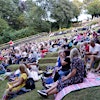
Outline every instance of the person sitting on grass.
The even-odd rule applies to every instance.
[[[0,75],[3,74],[7,73],[6,72],[5,66],[3,64],[4,59],[5,61],[4,57],[0,56]]]
[[[56,72],[57,71],[61,69],[61,59],[60,58],[63,54],[63,50],[59,50],[58,52],[58,56],[57,60],[54,71]]]
[[[61,65],[60,68],[57,69],[55,73],[54,80],[55,81],[56,81],[62,77],[63,76],[65,76],[69,74],[70,70],[70,59],[69,54],[70,56],[70,51],[69,50],[65,50],[61,53],[63,54],[60,54],[60,58],[59,56],[60,60]]]
[[[84,62],[81,58],[80,60],[79,53],[79,52],[77,48],[73,48],[70,53],[71,63],[71,72],[66,76],[62,77],[62,79],[57,81],[54,83],[53,83],[52,87],[48,88],[50,89],[44,90],[37,90],[37,91],[41,96],[46,97],[50,95],[55,94],[59,92],[65,87],[70,85],[79,83],[83,82],[84,78],[85,70],[84,66]]]
[[[87,61],[90,60],[89,64],[88,65],[89,69],[93,67],[92,66],[94,62],[95,61],[99,61],[100,59],[100,45],[96,43],[95,42],[93,39],[90,41],[89,52],[86,52],[85,55],[85,62],[87,65]]]
[[[19,66],[19,69],[21,73],[20,77],[15,80],[11,82],[8,82],[7,84],[7,88],[4,93],[2,100],[8,100],[9,96],[14,93],[16,93],[22,88],[25,86],[25,83],[28,77],[28,73],[25,65],[23,64]]]
[[[89,43],[86,41],[80,44],[80,46],[79,50],[80,50],[81,57],[84,58],[86,52],[89,52]]]
[[[3,74],[7,73],[6,72],[6,70],[2,64],[0,64],[0,75]]]
[[[100,75],[100,61],[99,64],[97,68],[92,71],[92,72],[96,73]]]
[[[57,82],[56,81],[61,79],[61,77],[66,76],[70,73],[70,59],[69,54],[70,56],[70,51],[68,50],[63,50],[65,51],[61,50],[63,51],[60,50],[58,54],[59,54],[59,55],[56,67],[53,69],[53,72],[48,79],[47,77],[47,79],[49,82],[50,83],[46,82],[43,81],[43,85],[46,89],[47,88],[51,87],[53,82]],[[51,80],[51,76],[53,80],[52,82]],[[41,79],[43,80],[43,78]],[[51,70],[51,72],[52,72],[52,71]]]

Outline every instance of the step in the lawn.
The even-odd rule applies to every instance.
[[[48,54],[44,57],[58,57],[58,52],[51,52],[47,53]]]
[[[16,71],[19,67],[19,65],[18,64],[14,64],[7,67],[7,68],[11,70],[12,71]]]
[[[39,64],[39,68],[42,70],[45,70],[47,66],[55,66],[56,63],[47,63],[49,64],[45,63],[47,64]]]
[[[57,59],[57,57],[49,57],[47,58],[43,58],[39,60],[39,64],[43,64],[50,63],[56,63]]]

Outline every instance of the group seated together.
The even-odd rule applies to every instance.
[[[12,95],[17,94],[22,90],[25,89],[26,93],[28,90],[28,92],[34,89],[35,87],[35,81],[38,81],[40,78],[42,81],[43,88],[40,89],[42,90],[37,90],[37,93],[44,97],[48,97],[49,95],[56,94],[66,87],[73,84],[82,83],[88,72],[90,71],[94,73],[99,74],[100,72],[100,62],[99,64],[100,58],[100,42],[98,38],[98,36],[96,32],[92,32],[88,31],[87,32],[79,34],[77,33],[68,38],[65,37],[61,39],[51,40],[50,40],[43,42],[40,43],[34,42],[27,43],[1,50],[0,52],[0,56],[2,59],[2,61],[0,67],[0,74],[3,74],[7,72],[8,71],[12,71],[7,69],[9,69],[9,65],[14,64],[19,64],[19,68],[9,76],[9,82],[7,83],[7,87],[3,95],[3,96],[2,100],[7,100],[13,97]],[[41,69],[41,66],[38,65],[38,60],[44,57],[49,52],[57,52],[58,50],[58,57],[55,66],[51,67],[52,66],[47,66],[46,70],[41,74],[40,75],[39,69]],[[97,64],[98,62],[98,67],[96,68],[94,68],[96,62]],[[31,82],[31,86],[30,84]]]

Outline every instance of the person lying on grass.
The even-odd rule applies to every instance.
[[[25,65],[23,64],[19,66],[19,69],[21,73],[20,77],[15,80],[11,82],[8,82],[7,84],[7,88],[4,93],[2,100],[7,100],[9,96],[10,95],[17,92],[18,91],[25,86],[25,83],[28,77],[28,73]]]
[[[79,56],[79,52],[77,48],[73,48],[70,53],[71,63],[71,71],[68,75],[61,78],[61,80],[59,80],[54,83],[53,84],[49,89],[45,90],[37,90],[37,91],[41,96],[46,97],[49,95],[51,95],[59,92],[65,87],[70,85],[79,83],[83,82],[84,78],[85,70],[84,66],[84,62]]]

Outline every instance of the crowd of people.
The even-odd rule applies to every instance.
[[[52,73],[50,73],[50,77],[47,77],[48,80],[51,76],[53,81],[52,82],[48,84],[42,80],[45,88],[45,89],[36,91],[41,95],[41,96],[46,97],[52,94],[58,93],[60,91],[65,87],[72,84],[75,84],[83,82],[87,72],[92,70],[94,72],[100,72],[100,63],[99,66],[98,65],[97,69],[93,70],[92,69],[97,61],[100,61],[100,41],[96,32],[86,31],[88,32],[80,33],[72,34],[69,38],[65,37],[64,37],[60,39],[50,40],[39,43],[35,42],[32,41],[32,42],[20,44],[16,46],[11,46],[11,47],[6,49],[2,49],[0,52],[0,58],[2,58],[0,66],[0,74],[8,72],[7,71],[8,68],[9,70],[9,65],[14,64],[19,64],[19,69],[13,73],[19,77],[17,79],[14,77],[13,81],[8,83],[7,86],[7,88],[3,96],[3,100],[7,100],[9,94],[11,94],[11,92],[15,92],[19,90],[23,87],[25,86],[26,79],[27,80],[30,76],[35,81],[39,80],[42,77],[42,79],[44,78],[40,75],[39,76],[39,71],[38,60],[44,57],[49,52],[57,52],[58,50],[58,55],[57,62],[53,68],[52,69]],[[36,76],[37,76],[37,78],[33,77]],[[37,72],[34,74],[32,73]]]

